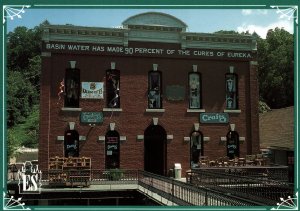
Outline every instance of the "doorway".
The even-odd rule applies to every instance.
[[[148,126],[144,133],[144,169],[145,171],[160,175],[166,175],[167,161],[167,135],[165,130],[162,126],[158,125],[152,125]]]

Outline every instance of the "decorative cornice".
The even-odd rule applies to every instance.
[[[241,50],[256,50],[256,41],[252,36],[246,35],[237,35],[219,34],[197,33],[182,33],[182,40],[185,40],[185,47],[188,48],[203,48],[220,49]]]
[[[182,30],[181,28],[175,27],[170,27],[162,26],[156,25],[158,26],[152,25],[128,25],[128,29],[134,30],[138,30],[153,31],[157,31],[174,32],[181,32]]]
[[[211,34],[205,33],[198,33],[180,32],[181,28],[155,25],[128,25],[128,29],[120,28],[109,28],[89,27],[85,27],[70,25],[46,25],[44,28],[43,40],[46,42],[53,41],[89,43],[117,44],[127,46],[129,41],[151,42],[172,43],[176,43],[180,44],[182,49],[189,48],[214,49],[235,50],[256,51],[256,41],[252,36],[246,35]]]

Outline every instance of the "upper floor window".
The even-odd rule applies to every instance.
[[[238,109],[238,92],[237,75],[234,73],[228,73],[225,75],[226,91],[226,109]]]
[[[189,108],[194,109],[200,109],[201,107],[202,102],[201,101],[201,74],[196,72],[192,72],[194,73],[189,73]]]
[[[148,108],[153,109],[158,109],[162,108],[162,100],[161,93],[162,95],[161,88],[162,90],[161,72],[159,71],[150,71],[148,74]]]
[[[120,88],[120,71],[115,69],[111,69],[106,71],[106,99],[107,107],[110,108],[120,108],[120,96],[119,92]]]
[[[80,70],[76,68],[67,68],[65,74],[65,100],[64,105],[65,107],[78,108],[79,106],[80,87]]]

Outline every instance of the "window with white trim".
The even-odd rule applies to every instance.
[[[189,108],[192,109],[200,109],[202,105],[201,98],[201,74],[197,72],[191,72],[193,73],[189,73],[188,77],[189,81]]]
[[[162,90],[162,84],[161,75],[162,75],[160,71],[150,71],[148,74],[148,108],[151,109],[161,109],[162,107],[162,99],[161,95],[162,93],[161,88]]]
[[[238,83],[237,85],[238,79],[237,74],[233,73],[228,73],[225,75],[226,91],[226,109],[238,109]]]

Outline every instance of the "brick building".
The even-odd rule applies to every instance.
[[[133,16],[124,21],[121,28],[104,28],[67,25],[48,25],[44,27],[42,61],[39,156],[39,165],[41,170],[47,170],[49,158],[56,156],[64,157],[73,156],[92,157],[92,169],[116,168],[127,169],[142,169],[165,176],[175,163],[181,163],[183,171],[196,166],[200,156],[207,156],[212,159],[225,156],[236,157],[259,152],[258,117],[258,99],[256,49],[256,41],[250,36],[186,32],[187,25],[175,17],[162,13],[150,12]]]

